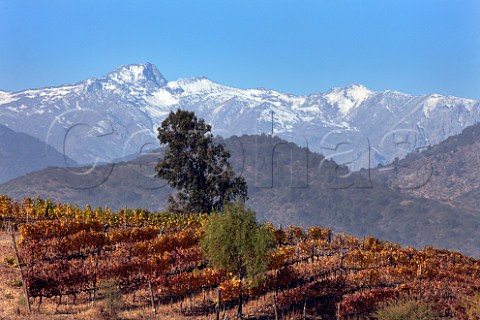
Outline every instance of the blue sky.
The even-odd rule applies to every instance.
[[[77,82],[92,76],[100,76],[123,64],[149,62],[155,64],[167,79],[172,80],[182,77],[205,76],[220,83],[244,88],[253,87],[265,87],[296,94],[307,94],[353,83],[360,83],[374,90],[392,89],[412,94],[437,93],[480,99],[480,1],[409,0],[395,1],[344,0],[260,1],[187,1],[181,0],[151,1],[43,1],[0,0],[0,89],[11,91]]]

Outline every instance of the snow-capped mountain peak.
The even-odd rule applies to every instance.
[[[368,88],[360,84],[350,84],[344,88],[345,91],[347,96],[351,97],[357,100],[364,100],[370,96],[370,95],[375,92],[368,89]]]
[[[98,89],[108,90],[110,91],[130,89],[130,93],[140,91],[145,93],[153,91],[166,85],[167,81],[155,66],[149,62],[144,64],[134,64],[124,65],[117,68],[115,70],[100,78],[91,78],[87,80],[87,91]]]
[[[152,83],[157,87],[161,87],[165,85],[167,81],[159,71],[153,64],[149,63],[143,64],[135,64],[125,65],[121,66],[114,71],[105,76],[121,84],[129,84],[139,86],[144,85],[147,83]]]
[[[333,105],[337,105],[340,113],[343,115],[347,114],[352,110],[358,107],[361,103],[369,98],[374,92],[370,90],[364,86],[359,84],[351,84],[346,87],[342,88],[334,88],[325,94],[325,98]]]

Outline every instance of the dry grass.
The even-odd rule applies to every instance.
[[[26,310],[25,302],[25,298],[24,298],[20,280],[20,274],[18,269],[10,235],[5,232],[0,232],[0,319],[24,319],[24,314]]]

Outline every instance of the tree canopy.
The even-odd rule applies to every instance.
[[[243,203],[238,202],[225,205],[224,212],[218,213],[214,213],[209,219],[205,229],[205,235],[201,242],[201,247],[202,251],[210,260],[215,267],[222,269],[236,276],[240,281],[240,287],[238,317],[241,317],[242,311],[242,280],[246,278],[252,279],[257,275],[262,274],[267,270],[269,263],[269,251],[275,246],[275,239],[273,233],[266,227],[257,223],[255,212],[245,208]]]
[[[170,210],[177,212],[204,212],[209,213],[215,210],[221,210],[225,202],[237,200],[245,200],[247,196],[247,186],[243,177],[236,176],[228,160],[230,154],[222,145],[214,143],[210,125],[205,123],[203,119],[198,119],[193,112],[179,110],[171,112],[158,129],[158,138],[161,144],[166,144],[165,158],[160,159],[156,167],[156,176],[166,180],[170,187],[178,190],[177,194],[169,197]]]

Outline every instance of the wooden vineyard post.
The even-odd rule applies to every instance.
[[[306,310],[307,302],[306,297],[305,297],[303,309],[303,320],[306,320]]]
[[[31,313],[31,309],[28,292],[27,289],[22,270],[19,256],[18,251],[16,244],[14,233],[12,231],[11,235],[14,249],[16,256],[18,266],[20,271],[20,275],[23,288],[26,299],[27,309],[28,307],[28,312]]]
[[[340,319],[341,311],[341,304],[342,300],[341,300],[337,303],[337,307],[336,314],[337,319]],[[343,297],[342,298],[343,300]]]
[[[217,293],[217,297],[216,314],[216,320],[220,320],[220,299],[221,297],[220,288],[218,288]]]
[[[99,256],[101,252],[101,244],[99,243],[97,243],[97,251],[95,261],[93,279],[93,295],[91,303],[91,308],[94,308],[97,294],[98,289],[97,284],[98,267],[99,261]]]
[[[276,299],[276,292],[273,296],[272,301],[273,299],[273,306],[274,310],[275,320],[278,320],[278,313]]]
[[[420,263],[419,274],[418,278],[419,280],[419,299],[422,299],[422,270],[423,272],[422,267],[422,263]]]
[[[148,280],[149,291],[150,295],[152,311],[154,319],[156,316],[156,311],[155,304],[151,282],[152,281]]]

